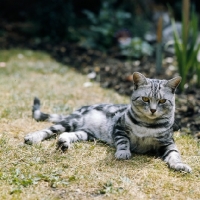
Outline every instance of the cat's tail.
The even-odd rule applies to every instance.
[[[53,123],[57,123],[63,120],[64,118],[64,116],[56,114],[47,114],[40,111],[41,104],[39,99],[36,97],[35,97],[33,102],[32,113],[32,117],[37,121],[48,121]]]

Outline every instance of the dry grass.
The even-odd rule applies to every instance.
[[[177,145],[182,154],[183,160],[193,168],[193,174],[187,174],[170,170],[160,159],[143,155],[135,155],[131,160],[125,161],[116,161],[114,157],[114,149],[104,144],[97,142],[86,142],[76,143],[73,148],[64,154],[55,150],[55,140],[45,141],[38,145],[31,146],[22,144],[24,135],[30,132],[41,129],[50,125],[47,123],[38,123],[31,119],[31,106],[33,97],[38,96],[42,101],[44,111],[58,113],[68,113],[81,105],[98,103],[103,102],[126,103],[130,100],[111,91],[101,89],[95,82],[92,87],[86,88],[82,85],[88,81],[87,78],[79,74],[71,69],[56,62],[47,55],[41,52],[35,52],[24,50],[11,50],[9,51],[0,51],[0,61],[6,64],[0,63],[0,125],[0,192],[0,199],[12,200],[27,199],[25,200],[46,199],[124,199],[175,199],[200,199],[200,151],[197,142],[189,136],[175,136]]]

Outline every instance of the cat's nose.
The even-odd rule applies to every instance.
[[[150,109],[150,110],[152,113],[153,115],[156,111],[156,109]]]

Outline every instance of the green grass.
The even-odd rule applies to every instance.
[[[82,142],[74,144],[73,148],[64,153],[55,150],[56,140],[52,139],[33,146],[23,145],[23,138],[27,133],[42,129],[50,125],[49,123],[38,123],[31,119],[31,109],[33,97],[38,96],[42,101],[42,109],[46,112],[69,113],[75,109],[83,105],[104,102],[125,103],[129,102],[129,98],[121,96],[112,91],[100,88],[97,83],[93,83],[92,87],[84,88],[84,83],[90,80],[71,69],[58,63],[48,55],[42,52],[35,52],[28,50],[11,50],[7,51],[0,51],[0,62],[5,62],[5,67],[0,67],[0,170],[0,199],[27,200],[43,199],[47,200],[68,199],[155,199],[199,199],[200,177],[200,152],[198,144],[192,137],[175,134],[175,139],[178,147],[182,155],[183,161],[190,165],[194,171],[190,174],[172,171],[159,159],[154,157],[143,155],[135,155],[130,160],[124,161],[117,161],[114,157],[115,149],[98,142]]]

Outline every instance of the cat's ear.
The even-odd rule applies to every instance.
[[[138,72],[134,72],[133,75],[133,82],[136,90],[139,86],[143,85],[146,85],[147,83],[146,77],[140,73]]]
[[[179,76],[177,77],[176,77],[172,79],[171,79],[167,82],[165,86],[169,87],[173,90],[172,91],[173,94],[180,83],[182,78]]]

